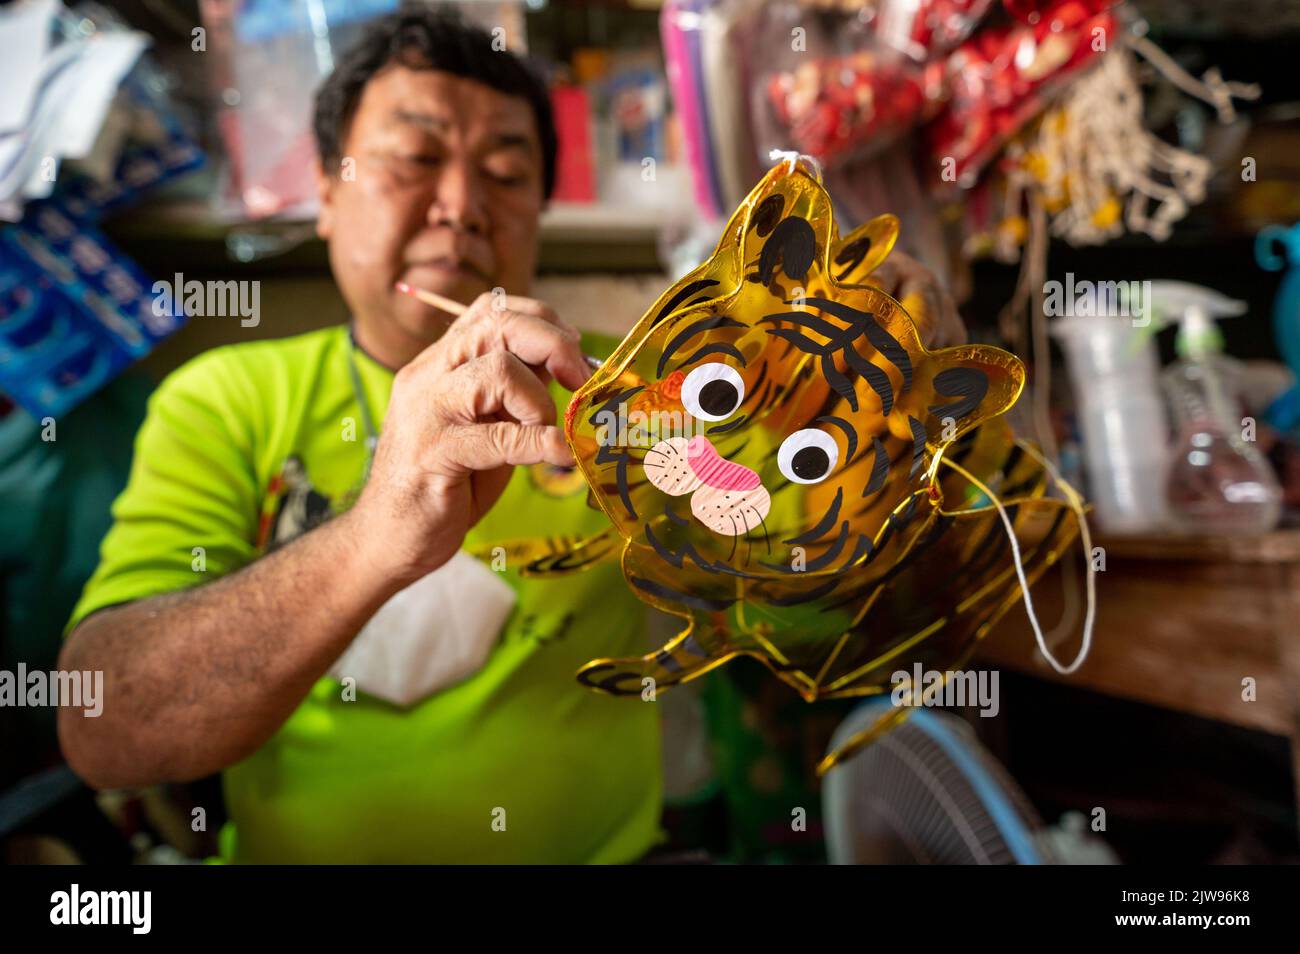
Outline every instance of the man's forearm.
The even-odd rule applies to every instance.
[[[61,670],[104,671],[103,711],[98,718],[85,718],[81,709],[60,709],[58,727],[63,750],[73,768],[95,788],[127,787],[202,777],[243,759],[271,737],[374,613],[402,584],[380,569],[362,542],[359,515],[352,510],[245,568],[211,584],[104,610],[86,619],[69,635],[60,658]]]

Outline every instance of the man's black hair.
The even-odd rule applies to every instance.
[[[476,81],[500,92],[526,100],[534,115],[542,151],[544,195],[549,198],[554,188],[557,142],[549,95],[544,80],[520,58],[506,50],[493,49],[493,38],[486,31],[466,23],[450,12],[411,8],[381,17],[368,26],[360,41],[348,51],[316,92],[314,130],[318,152],[325,169],[336,165],[341,157],[343,142],[367,81],[394,63],[414,69],[436,69]]]

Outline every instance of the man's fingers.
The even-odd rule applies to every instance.
[[[934,349],[959,345],[967,340],[966,331],[952,296],[932,282],[917,280],[905,280],[896,297],[913,316],[923,318],[919,323],[924,345]]]
[[[444,435],[444,461],[469,471],[483,471],[505,466],[527,466],[544,462],[559,466],[570,466],[575,463],[559,427],[498,421],[486,423],[453,426]]]
[[[932,272],[918,261],[896,250],[889,259],[874,270],[868,280],[900,302],[916,321],[923,344],[930,348],[947,347],[964,343],[967,339],[967,334],[954,300]]]
[[[540,317],[513,311],[502,311],[490,321],[477,321],[472,325],[449,334],[439,349],[439,360],[446,369],[453,369],[468,361],[494,351],[507,351],[529,366],[547,372],[568,389],[576,391],[590,376],[591,370],[584,358],[577,337]]]
[[[423,374],[426,367],[438,372],[449,372],[472,359],[496,350],[510,351],[531,367],[544,384],[554,377],[570,390],[576,390],[591,376],[591,370],[581,352],[579,331],[560,319],[545,303],[530,298],[485,292],[477,298],[465,313],[458,317],[441,339],[428,347],[408,365],[410,372]]]
[[[897,295],[898,277],[898,269],[892,261],[886,260],[877,266],[866,279],[865,281],[878,287],[893,297],[901,298],[901,295]]]
[[[493,313],[499,314],[507,311],[539,318],[559,328],[566,334],[577,340],[581,336],[578,330],[562,320],[550,306],[539,300],[526,297],[501,294],[491,292],[478,296],[465,317],[472,315],[490,317]]]
[[[452,409],[462,415],[465,423],[488,420],[503,412],[514,420],[526,425],[553,425],[557,418],[557,409],[546,387],[518,357],[506,351],[498,350],[469,360],[447,376],[445,393]]]

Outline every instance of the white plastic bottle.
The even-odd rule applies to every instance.
[[[1168,432],[1167,418],[1158,383],[1158,361],[1149,332],[1130,318],[1105,315],[1057,318],[1051,326],[1062,347],[1067,361],[1082,439],[1084,465],[1088,480],[1088,495],[1099,527],[1112,534],[1135,534],[1159,532],[1168,528],[1163,477],[1167,474]]]

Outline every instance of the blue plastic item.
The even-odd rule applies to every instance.
[[[1283,358],[1294,374],[1298,383],[1273,401],[1264,414],[1268,423],[1279,431],[1288,432],[1300,428],[1300,222],[1289,227],[1277,225],[1264,228],[1256,236],[1255,251],[1257,261],[1261,268],[1271,271],[1287,270],[1274,302],[1274,331],[1277,344]]]

